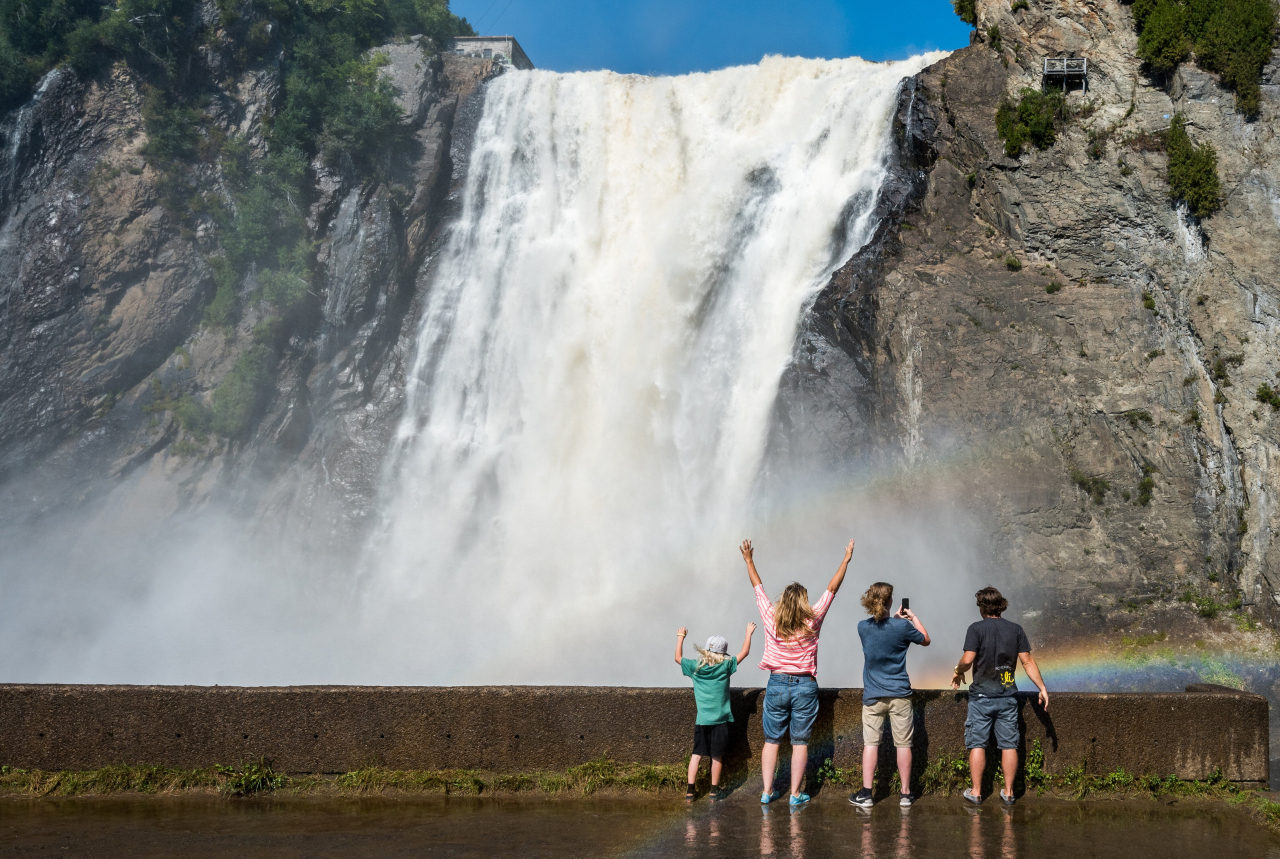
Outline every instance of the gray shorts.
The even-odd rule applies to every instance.
[[[965,730],[966,749],[985,748],[990,742],[993,724],[997,747],[1001,750],[1017,749],[1019,741],[1018,718],[1019,706],[1016,696],[998,697],[986,697],[970,694]]]

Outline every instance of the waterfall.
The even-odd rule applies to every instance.
[[[820,286],[874,231],[872,212],[884,174],[898,83],[942,56],[935,54],[895,63],[768,57],[758,65],[679,77],[650,78],[609,73],[511,72],[491,83],[472,152],[459,218],[434,268],[408,379],[406,410],[387,468],[383,525],[369,546],[361,591],[368,605],[416,606],[401,619],[426,629],[431,652],[424,682],[536,682],[569,674],[555,660],[573,659],[580,681],[618,682],[609,665],[634,629],[660,623],[663,642],[681,617],[706,616],[731,586],[736,607],[754,608],[735,547],[762,509],[755,491],[778,381],[790,358],[802,314]],[[832,571],[842,544],[830,547]]]

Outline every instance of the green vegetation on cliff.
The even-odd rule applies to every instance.
[[[288,336],[314,325],[318,317],[312,290],[314,252],[305,218],[315,183],[310,168],[316,156],[355,180],[378,178],[392,155],[408,142],[408,134],[393,86],[378,72],[387,60],[371,49],[397,38],[422,34],[437,46],[474,30],[449,10],[448,0],[216,0],[217,20],[211,21],[199,0],[0,0],[0,113],[26,102],[40,78],[55,66],[67,65],[83,76],[93,76],[122,63],[142,92],[141,119],[147,140],[142,152],[155,175],[161,203],[183,231],[212,227],[218,245],[204,247],[214,286],[205,309],[205,323],[230,330],[247,307],[254,307],[262,320],[254,329],[253,342],[205,405],[198,395],[156,396],[154,408],[174,411],[185,429],[199,439],[209,430],[229,439],[245,435],[260,411],[281,346]],[[259,141],[229,135],[216,116],[220,92],[253,80],[240,74],[259,69],[276,71],[272,113],[264,118]]]
[[[473,34],[469,24],[451,13],[445,0],[217,0],[220,20],[212,27],[202,24],[197,0],[120,0],[112,5],[96,0],[0,0],[0,112],[25,102],[41,75],[64,62],[88,74],[121,59],[152,84],[173,90],[191,84],[191,54],[198,46],[226,51],[239,69],[264,61],[276,50],[281,51],[289,78],[283,114],[292,135],[306,128],[317,132],[351,86],[341,74],[342,67],[365,50],[396,36],[423,34],[440,43],[456,35]]]
[[[1138,55],[1154,73],[1166,77],[1194,53],[1198,66],[1221,75],[1222,82],[1236,92],[1237,109],[1247,115],[1255,115],[1259,108],[1261,70],[1271,55],[1276,25],[1276,10],[1271,0],[1131,0],[1135,24],[1139,34]]]
[[[1167,138],[1168,162],[1168,178],[1171,199],[1186,203],[1189,212],[1197,218],[1206,217],[1219,207],[1221,199],[1221,185],[1217,170],[1217,154],[1213,147],[1206,143],[1197,147],[1191,141],[1186,131],[1184,118],[1180,113],[1173,117]]]
[[[1040,149],[1046,149],[1056,141],[1056,126],[1066,119],[1065,101],[1061,93],[1053,92],[1046,94],[1030,88],[1024,88],[1016,102],[1006,96],[997,110],[996,117],[997,132],[1004,142],[1006,155],[1012,158],[1018,157],[1027,143],[1031,143]]]

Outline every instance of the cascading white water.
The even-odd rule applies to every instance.
[[[612,74],[512,73],[491,84],[475,142],[461,210],[426,300],[403,424],[389,466],[386,523],[370,547],[365,605],[432,605],[426,616],[414,609],[431,648],[424,682],[543,681],[617,682],[619,649],[669,636],[682,603],[706,616],[732,581],[735,608],[752,605],[734,548],[759,509],[753,495],[780,376],[790,357],[802,312],[823,282],[875,229],[870,216],[882,179],[898,82],[939,58],[936,54],[897,63],[766,58],[761,64],[681,77],[650,78]],[[832,571],[842,543],[829,548]]]

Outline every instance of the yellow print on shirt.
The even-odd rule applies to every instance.
[[[999,678],[1002,685],[1007,688],[1014,684],[1014,673],[1010,670],[1002,670],[999,675]]]

